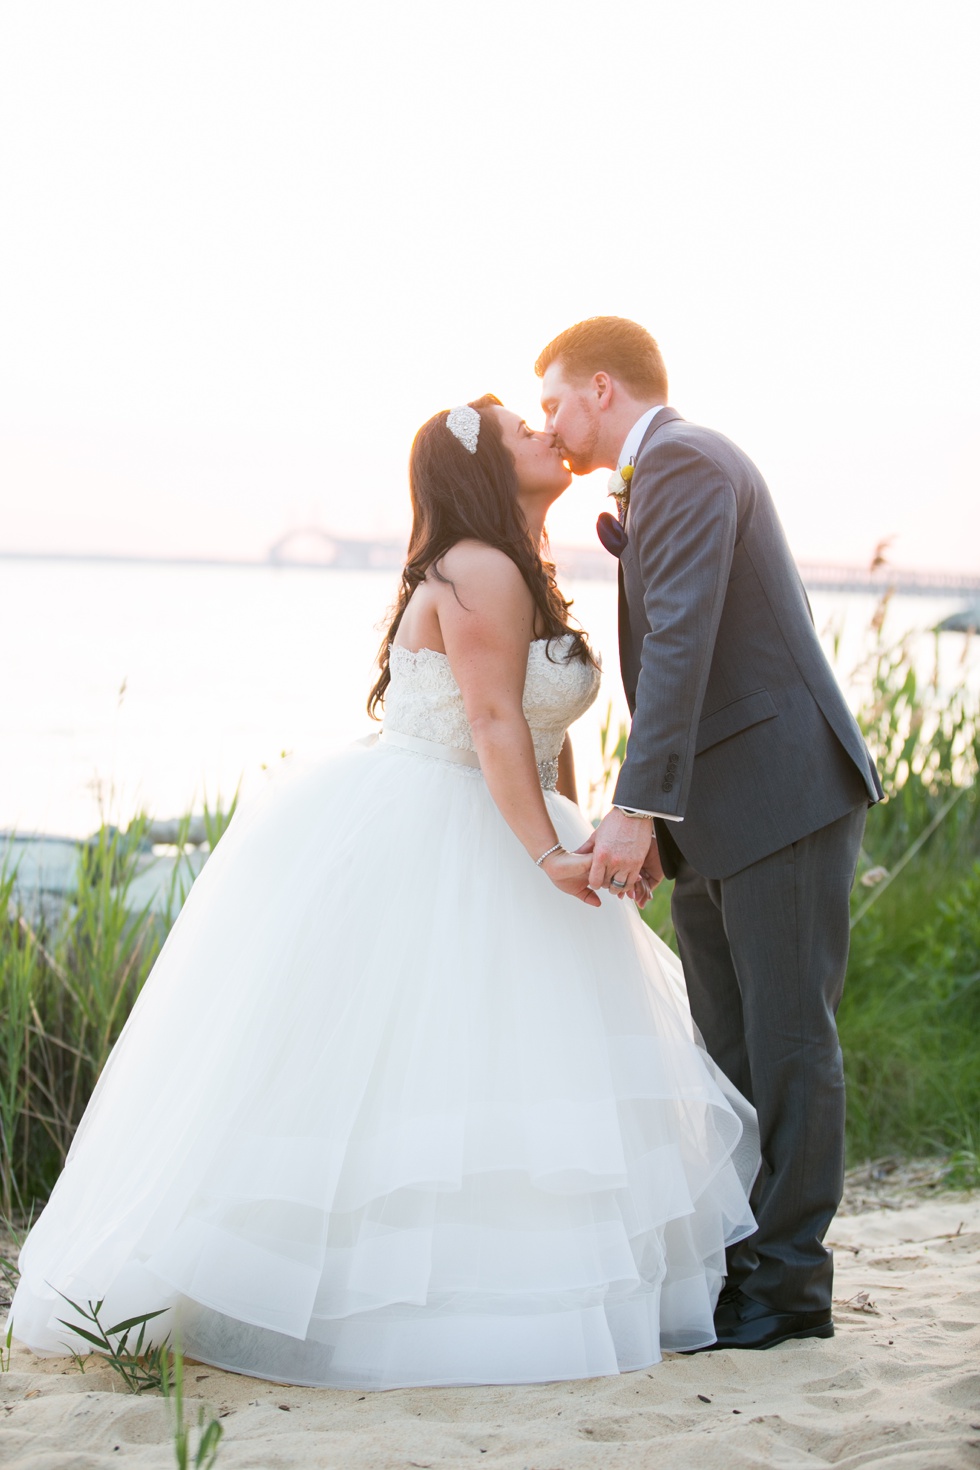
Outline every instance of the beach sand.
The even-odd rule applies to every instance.
[[[288,1388],[189,1364],[185,1373],[189,1420],[202,1402],[224,1425],[216,1470],[305,1470],[309,1467],[426,1467],[497,1466],[512,1470],[614,1470],[655,1466],[662,1470],[739,1470],[745,1467],[899,1467],[903,1470],[960,1470],[980,1464],[980,1194],[945,1193],[884,1208],[871,1191],[856,1214],[838,1216],[830,1236],[836,1248],[836,1336],[832,1341],[792,1342],[764,1353],[732,1352],[669,1357],[658,1367],[612,1378],[539,1386],[405,1390],[377,1394]],[[105,1366],[92,1361],[83,1375],[69,1360],[40,1359],[15,1346],[10,1370],[0,1377],[0,1464],[12,1470],[94,1470],[121,1464],[153,1470],[174,1466],[170,1409],[156,1396],[132,1397]]]

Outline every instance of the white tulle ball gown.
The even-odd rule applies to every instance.
[[[445,655],[394,649],[383,736],[279,780],[239,811],[189,897],[97,1086],[56,1189],[25,1244],[12,1315],[15,1338],[43,1353],[81,1346],[58,1320],[72,1315],[59,1293],[79,1302],[104,1300],[104,1323],[163,1307],[155,1340],[174,1333],[187,1355],[230,1370],[298,1384],[381,1389],[405,1385],[532,1382],[618,1373],[715,1340],[711,1317],[724,1272],[724,1247],[754,1229],[746,1197],[759,1160],[753,1112],[706,1056],[695,1035],[678,962],[627,903],[608,897],[597,910],[562,895],[533,864],[494,806],[476,762],[462,701]],[[575,848],[590,831],[578,808],[552,790],[564,730],[595,698],[597,675],[559,642],[531,644],[525,699],[550,815],[565,846]]]

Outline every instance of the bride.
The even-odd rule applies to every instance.
[[[592,833],[576,804],[566,728],[595,700],[599,671],[540,553],[545,514],[571,479],[554,443],[488,396],[433,418],[417,433],[410,467],[414,525],[400,596],[382,647],[371,709],[385,708],[382,736],[282,778],[240,809],[193,889],[98,1083],[55,1191],[25,1244],[11,1315],[15,1337],[41,1353],[87,1348],[60,1320],[74,1320],[67,1302],[102,1302],[104,1324],[160,1309],[153,1341],[172,1335],[194,1359],[272,1380],[363,1389],[430,1384],[533,1382],[615,1373],[710,1343],[727,1246],[754,1229],[746,1197],[759,1160],[753,1112],[704,1053],[692,1023],[678,960],[642,922],[633,903],[587,887],[591,858],[574,853]],[[628,890],[640,902],[649,894],[644,874]]]

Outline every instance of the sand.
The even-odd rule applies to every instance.
[[[793,1342],[764,1353],[730,1352],[668,1358],[658,1367],[619,1377],[532,1387],[404,1390],[378,1394],[286,1388],[189,1364],[190,1415],[196,1418],[198,1401],[220,1417],[224,1430],[216,1470],[305,1470],[309,1467],[425,1467],[495,1466],[513,1470],[609,1470],[655,1466],[662,1470],[740,1470],[744,1467],[900,1466],[902,1470],[959,1470],[980,1465],[980,1196],[948,1193],[889,1209],[864,1199],[860,1213],[838,1217],[831,1234],[837,1250],[836,1336],[832,1341]],[[10,1370],[0,1377],[0,1464],[12,1470],[87,1470],[118,1465],[160,1470],[175,1465],[169,1408],[156,1396],[131,1397],[100,1363],[79,1372],[69,1360],[40,1359],[15,1346]]]

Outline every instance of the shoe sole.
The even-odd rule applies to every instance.
[[[814,1327],[788,1333],[762,1344],[738,1343],[725,1344],[717,1342],[692,1351],[691,1355],[698,1352],[708,1352],[730,1350],[745,1350],[762,1351],[792,1340],[803,1340],[813,1338],[828,1339],[834,1337],[835,1333],[833,1322]]]

